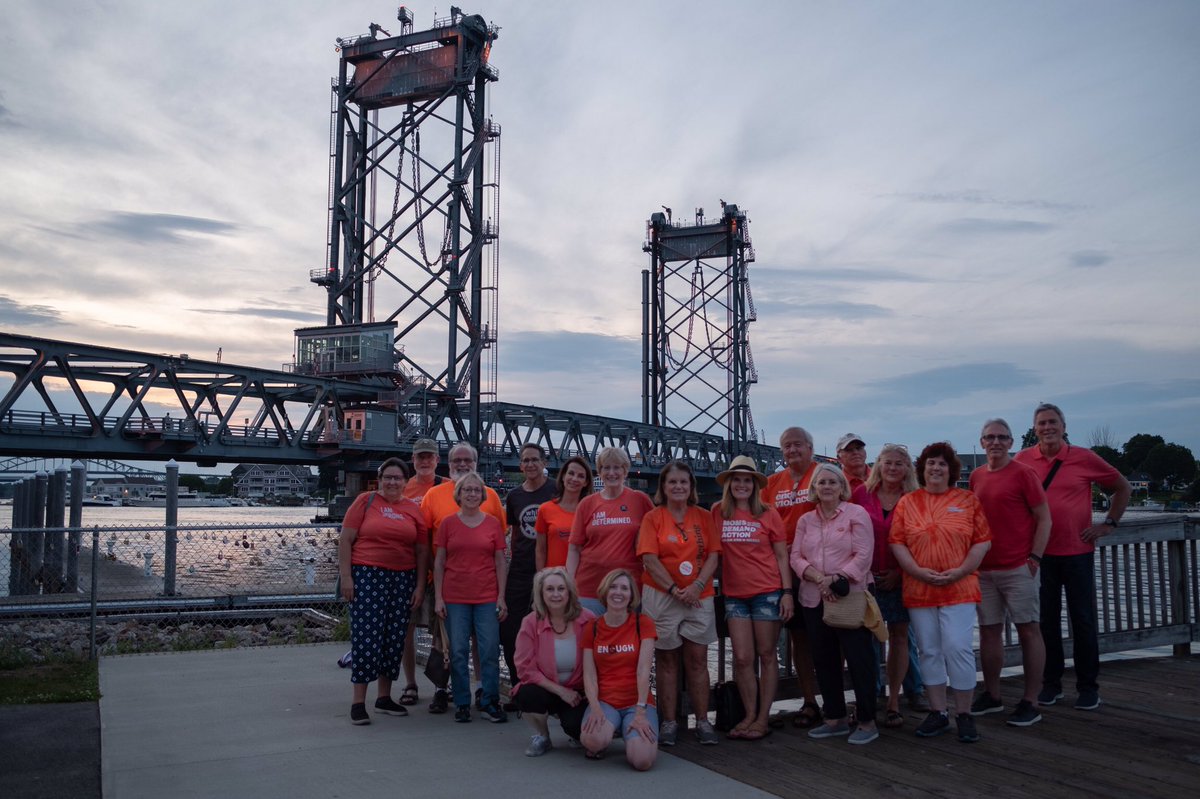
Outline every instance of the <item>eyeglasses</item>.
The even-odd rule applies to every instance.
[[[477,494],[482,493],[483,489],[477,486],[467,486],[460,489],[460,494]]]
[[[539,457],[533,457],[531,458],[523,458],[519,461],[522,465],[531,464],[537,464],[542,462],[542,459]]]
[[[1004,434],[989,434],[981,436],[981,440],[984,442],[1004,442],[1012,440],[1012,436]]]
[[[384,475],[379,479],[382,481],[400,481],[406,479],[403,475]]]

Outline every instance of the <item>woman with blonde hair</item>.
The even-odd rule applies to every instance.
[[[769,715],[778,685],[778,660],[776,649],[781,624],[793,617],[792,572],[789,565],[784,524],[777,511],[763,503],[760,493],[767,483],[767,477],[759,472],[753,458],[738,455],[716,479],[723,489],[722,500],[711,508],[722,546],[722,573],[721,586],[734,662],[734,676],[747,716],[726,734],[731,739],[758,740],[770,734]],[[761,673],[755,674],[756,657]]]
[[[576,741],[580,738],[583,716],[587,708],[583,695],[583,641],[585,630],[595,619],[595,614],[580,606],[576,589],[563,566],[544,569],[536,573],[533,580],[533,611],[524,618],[517,638],[515,658],[519,683],[515,697],[517,705],[526,721],[533,727],[534,733],[524,754],[530,757],[540,756],[552,748],[548,724],[548,715],[557,715],[565,735]]]
[[[900,688],[904,685],[911,704],[916,704],[922,689],[920,671],[917,665],[914,646],[910,651],[910,618],[902,597],[902,571],[888,544],[894,510],[901,497],[917,489],[918,483],[911,458],[906,447],[899,444],[885,444],[874,463],[864,484],[854,489],[851,501],[863,507],[871,519],[875,542],[871,568],[874,579],[871,590],[877,601],[888,632],[886,663],[887,702],[884,726],[891,728],[903,726],[904,718],[899,709]]]
[[[583,497],[576,510],[569,541],[567,572],[576,583],[583,606],[598,614],[606,612],[598,596],[598,587],[601,579],[613,569],[625,568],[640,580],[643,565],[636,553],[636,544],[643,517],[654,508],[647,494],[625,486],[625,481],[631,465],[628,454],[620,448],[604,447],[596,457],[596,470],[603,484],[602,491]]]
[[[657,715],[650,689],[650,675],[656,632],[654,622],[637,612],[639,598],[636,580],[628,569],[614,569],[601,580],[597,592],[605,608],[605,613],[584,628],[584,684],[588,707],[584,717],[581,739],[588,759],[602,758],[616,732],[624,739],[626,760],[635,770],[644,771],[652,767],[657,757]]]

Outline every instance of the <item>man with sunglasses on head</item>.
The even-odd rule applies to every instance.
[[[970,488],[982,505],[992,532],[992,544],[978,570],[982,600],[977,607],[984,689],[971,705],[970,714],[977,716],[1004,711],[999,688],[1004,655],[1003,630],[1006,615],[1016,626],[1024,667],[1024,696],[1007,721],[1010,726],[1028,727],[1042,720],[1036,702],[1045,662],[1045,650],[1040,630],[1038,571],[1050,536],[1051,516],[1041,481],[1030,467],[1014,461],[1009,450],[1014,438],[1007,421],[997,418],[983,423],[980,441],[987,458],[986,466],[971,471]]]
[[[1094,710],[1100,705],[1098,681],[1099,665],[1098,630],[1094,562],[1095,540],[1116,528],[1130,500],[1131,486],[1124,476],[1089,449],[1071,445],[1067,439],[1065,417],[1059,406],[1043,402],[1034,411],[1034,430],[1039,443],[1018,453],[1014,459],[1033,468],[1046,492],[1052,521],[1050,537],[1040,567],[1040,625],[1046,652],[1046,663],[1038,705],[1049,706],[1063,698],[1062,685],[1065,658],[1062,640],[1061,603],[1064,590],[1073,637],[1077,695],[1075,709]],[[1108,514],[1100,524],[1092,524],[1092,487],[1094,483],[1111,496]]]

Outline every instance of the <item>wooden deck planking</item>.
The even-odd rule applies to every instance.
[[[1002,690],[1007,712],[975,719],[983,740],[971,745],[959,743],[952,731],[933,739],[920,739],[913,733],[923,714],[905,710],[906,725],[898,730],[881,729],[881,739],[865,747],[851,747],[843,740],[809,740],[805,730],[788,727],[757,743],[723,740],[718,747],[700,747],[687,732],[671,753],[777,795],[844,799],[847,795],[930,796],[961,797],[965,791],[1002,797],[1051,796],[1055,799],[1195,795],[1200,779],[1200,657],[1113,661],[1101,666],[1101,693],[1104,703],[1097,712],[1074,711],[1073,673],[1066,674],[1066,702],[1043,710],[1044,721],[1027,729],[1009,727],[1003,722],[1021,696],[1021,678],[1004,679]]]

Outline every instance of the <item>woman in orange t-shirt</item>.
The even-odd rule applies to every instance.
[[[726,734],[731,739],[758,740],[770,734],[769,715],[778,685],[778,661],[776,650],[781,623],[790,619],[794,611],[794,601],[791,590],[792,576],[786,545],[787,534],[777,511],[763,503],[760,494],[767,484],[767,477],[758,471],[755,461],[747,456],[738,456],[716,479],[723,487],[722,501],[711,509],[722,544],[722,569],[721,586],[734,661],[734,675],[747,715]],[[755,656],[762,672],[755,677]]]
[[[482,714],[490,722],[506,722],[508,716],[499,706],[499,622],[508,616],[505,602],[506,574],[504,529],[495,517],[480,510],[485,494],[485,486],[478,473],[470,472],[459,477],[455,483],[453,497],[461,510],[443,520],[436,533],[434,576],[436,596],[435,613],[446,622],[451,651],[451,673],[456,722],[471,722],[469,660],[471,635],[476,637],[482,682]]]
[[[651,620],[637,612],[638,590],[633,574],[627,569],[614,569],[602,579],[597,590],[605,612],[590,625],[585,625],[583,637],[584,687],[588,707],[585,713],[580,740],[589,759],[602,759],[617,730],[624,740],[627,763],[637,770],[644,771],[652,767],[657,757],[658,719],[650,689],[650,676],[655,627]]]
[[[598,615],[604,612],[603,604],[597,596],[598,586],[602,578],[613,569],[626,568],[637,578],[641,577],[642,563],[636,552],[636,544],[642,519],[654,506],[646,494],[626,486],[625,481],[631,465],[628,454],[620,448],[604,447],[596,457],[596,468],[603,484],[602,490],[583,498],[576,511],[569,543],[567,571],[577,585],[582,605]]]
[[[660,472],[655,498],[656,508],[643,517],[636,552],[643,562],[643,608],[656,624],[656,685],[663,704],[659,739],[662,746],[674,746],[679,732],[676,717],[679,667],[682,658],[689,693],[696,720],[696,734],[700,744],[715,745],[719,738],[707,716],[709,699],[708,646],[717,640],[712,581],[719,562],[721,543],[710,514],[699,507],[694,475],[686,462],[676,460],[667,464]]]
[[[576,510],[581,500],[592,492],[593,476],[587,460],[579,456],[573,456],[563,463],[556,478],[557,494],[553,501],[540,504],[535,522],[535,530],[537,534],[535,558],[537,570],[558,566],[566,567],[569,545],[569,539]]]
[[[345,514],[338,546],[341,595],[350,605],[351,648],[353,696],[350,721],[357,726],[371,723],[365,705],[368,683],[378,679],[378,697],[374,707],[383,714],[407,716],[406,708],[391,699],[391,684],[399,675],[400,662],[412,609],[423,602],[428,555],[427,535],[423,516],[418,505],[402,495],[411,472],[405,462],[391,457],[378,468],[379,491],[361,493]]]
[[[949,442],[939,442],[926,446],[917,461],[916,472],[921,488],[902,497],[896,505],[889,538],[891,548],[904,574],[903,597],[920,650],[920,663],[931,711],[915,732],[922,737],[933,737],[949,729],[947,685],[955,691],[958,738],[965,743],[980,740],[969,711],[977,681],[972,638],[980,592],[976,570],[990,546],[990,530],[981,505],[972,492],[954,487],[962,465]]]

